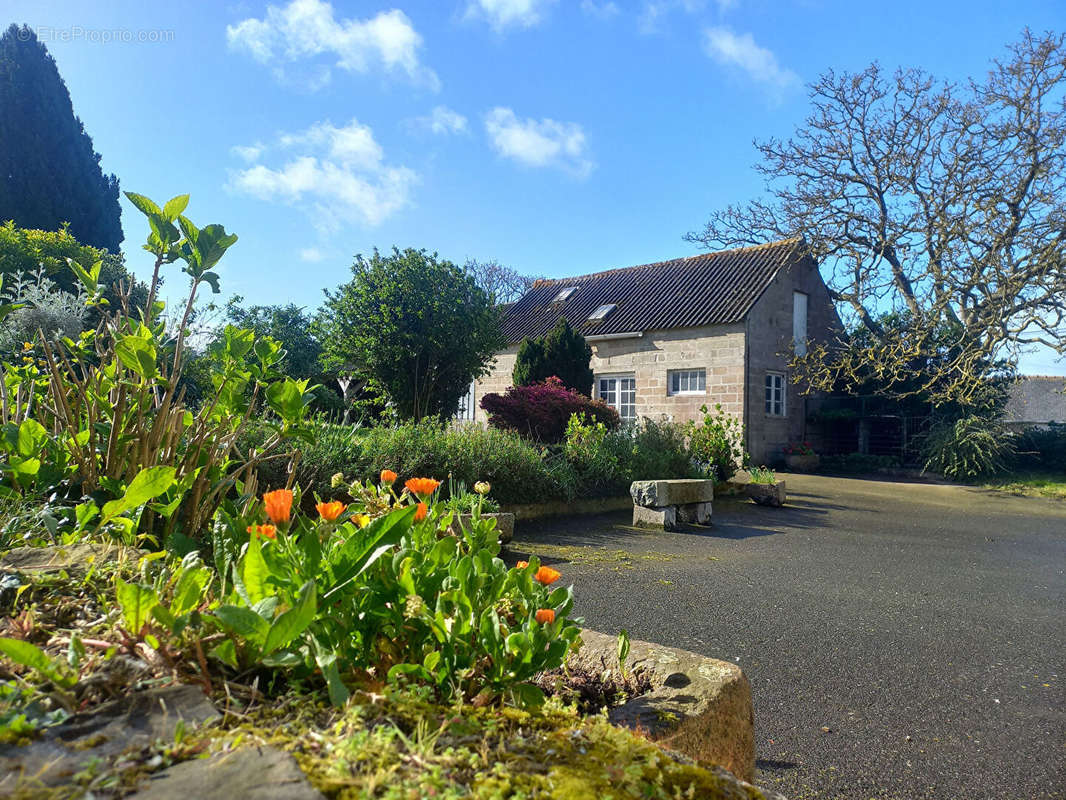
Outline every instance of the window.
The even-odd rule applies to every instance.
[[[599,307],[589,315],[588,320],[589,322],[599,321],[605,319],[609,314],[615,310],[617,306],[614,304],[604,304]]]
[[[786,416],[786,408],[785,377],[783,373],[767,373],[765,380],[765,414],[772,416]]]
[[[618,411],[620,417],[625,420],[636,419],[636,399],[635,376],[612,376],[597,378],[597,397]]]
[[[669,395],[702,394],[706,393],[706,369],[686,370],[670,371],[669,376]]]
[[[462,421],[472,421],[475,419],[476,407],[475,403],[476,391],[476,382],[471,382],[467,393],[460,401],[455,419]]]
[[[566,300],[576,292],[577,287],[568,287],[559,291],[552,302],[559,303]]]
[[[807,352],[807,323],[808,297],[804,292],[794,291],[793,296],[793,330],[794,350],[797,356],[804,356]]]

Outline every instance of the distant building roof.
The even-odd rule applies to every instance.
[[[525,295],[508,309],[503,322],[503,330],[508,342],[517,342],[527,337],[542,337],[564,316],[576,330],[587,336],[692,327],[740,322],[782,267],[789,266],[805,256],[805,245],[800,237],[761,245],[618,269],[577,277],[537,281]],[[608,305],[616,306],[600,320],[589,320],[598,308]],[[569,287],[577,290],[564,294]]]
[[[1022,423],[1045,424],[1049,422],[1066,422],[1066,376],[1024,376],[1010,387],[1009,398],[1003,413],[1003,420],[1007,422]]]

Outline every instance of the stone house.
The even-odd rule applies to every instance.
[[[805,439],[808,413],[818,399],[790,381],[788,361],[794,343],[802,350],[812,341],[827,340],[840,322],[819,271],[800,238],[576,277],[538,281],[523,297],[506,310],[502,326],[509,346],[497,355],[489,375],[475,382],[466,405],[468,418],[486,421],[480,398],[509,388],[518,346],[525,337],[542,337],[563,317],[586,338],[593,350],[594,394],[618,410],[623,419],[651,418],[684,421],[700,418],[700,406],[720,403],[724,410],[741,418],[747,430],[747,449],[758,463],[776,459],[786,443]]]
[[[1022,430],[1033,427],[1044,428],[1053,422],[1066,424],[1066,376],[1023,376],[1010,386],[1007,402],[1002,413],[1002,421],[1016,430]]]

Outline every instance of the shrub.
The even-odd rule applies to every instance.
[[[1021,469],[1046,470],[1057,472],[1066,472],[1066,423],[1052,423],[1046,428],[1028,428],[1017,437],[1015,466]]]
[[[967,416],[956,421],[941,424],[931,431],[926,444],[926,469],[938,472],[953,480],[969,480],[994,475],[1004,471],[1015,452],[1014,436],[1002,424],[980,416]]]
[[[617,428],[620,422],[617,412],[601,401],[592,399],[565,387],[558,378],[550,377],[542,383],[529,386],[511,386],[504,395],[488,394],[481,400],[481,405],[489,414],[489,424],[497,428],[513,431],[540,441],[554,443],[564,439],[570,418],[576,414],[586,416],[593,421],[602,423],[609,429]]]
[[[712,415],[707,406],[702,406],[703,419],[701,423],[691,423],[689,431],[689,445],[691,456],[700,466],[713,471],[716,480],[722,482],[730,480],[739,468],[746,466],[749,457],[744,450],[744,427],[737,418],[724,412],[720,404],[716,404]]]

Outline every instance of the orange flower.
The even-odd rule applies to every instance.
[[[334,501],[330,502],[321,502],[316,504],[316,508],[322,519],[329,522],[335,521],[345,510],[347,506],[339,501]]]
[[[425,502],[419,502],[414,517],[414,522],[420,522],[426,519],[428,512],[428,508]]]
[[[394,471],[387,469],[383,469],[380,474],[380,482],[383,484],[392,485],[397,480],[398,476]]]
[[[290,515],[293,498],[293,491],[284,489],[279,489],[264,494],[263,499],[268,517],[276,524],[290,521]]]
[[[523,569],[527,567],[528,567],[528,561],[518,561],[515,566],[516,569]]]
[[[439,481],[429,478],[413,478],[405,481],[405,486],[409,492],[421,498],[429,497],[440,485]]]
[[[554,622],[556,615],[554,609],[538,609],[535,614],[536,621],[542,624],[550,624]]]
[[[276,529],[274,525],[266,524],[256,525],[248,526],[247,532],[254,535],[256,534],[272,540],[276,538]]]
[[[549,585],[555,582],[561,577],[561,573],[547,566],[541,566],[537,571],[534,577],[537,581],[545,585]]]

